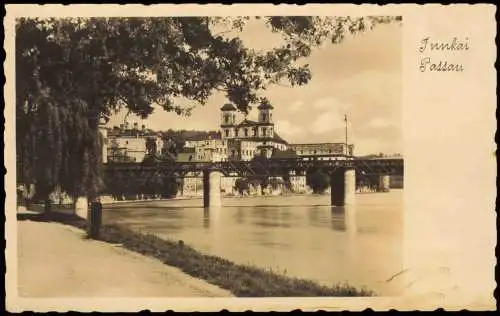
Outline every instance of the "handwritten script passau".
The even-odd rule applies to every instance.
[[[465,51],[469,50],[469,39],[466,37],[465,39],[461,40],[454,36],[450,41],[434,41],[429,37],[421,39],[419,50],[422,54],[430,52],[441,52],[446,55],[446,53]],[[433,72],[460,72],[464,71],[463,64],[457,63],[451,63],[447,60],[436,60],[428,56],[422,56],[420,63],[420,71],[424,72],[428,71]]]

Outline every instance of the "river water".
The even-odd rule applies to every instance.
[[[142,202],[106,205],[103,217],[103,222],[125,224],[133,229],[154,234],[165,239],[181,240],[202,252],[226,258],[237,263],[254,265],[288,275],[313,280],[326,285],[332,285],[343,282],[376,291],[378,295],[399,295],[399,285],[387,280],[402,270],[403,248],[403,190],[392,190],[392,192],[357,194],[355,208],[329,207],[329,196],[305,196],[233,198],[224,198],[222,208],[205,210],[200,199]]]

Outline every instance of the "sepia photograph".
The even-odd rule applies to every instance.
[[[97,295],[170,296],[211,296],[232,295],[240,297],[295,296],[362,296],[398,294],[396,274],[401,271],[403,160],[401,141],[401,16],[334,17],[294,16],[219,17],[188,17],[17,19],[16,28],[16,138],[18,164],[19,216],[19,295],[34,296],[93,296]],[[64,224],[87,229],[90,238],[116,244],[166,265],[138,263],[136,257],[80,239],[80,235],[68,232]],[[89,258],[99,261],[99,269],[78,272],[78,265],[87,265]],[[35,267],[57,260],[41,275]],[[72,256],[63,255],[71,248]]]
[[[234,10],[235,14],[220,15],[66,16],[16,16],[13,25],[13,51],[12,152],[16,164],[9,167],[16,192],[16,205],[14,245],[16,293],[22,299],[205,298],[358,298],[367,300],[401,296],[416,290],[421,278],[408,268],[406,236],[417,229],[425,236],[424,226],[408,226],[408,204],[415,210],[417,201],[405,194],[407,168],[405,135],[409,116],[404,116],[404,27],[407,19],[401,14],[289,14],[252,14]],[[475,42],[467,37],[467,49],[474,49]],[[437,50],[434,38],[427,50]],[[436,64],[435,54],[425,59]],[[467,64],[459,64],[463,72],[468,71]]]

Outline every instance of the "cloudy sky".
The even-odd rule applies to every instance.
[[[384,153],[402,153],[401,99],[402,81],[401,43],[402,27],[398,24],[378,26],[373,30],[348,38],[340,44],[329,44],[313,53],[305,62],[310,64],[313,78],[308,85],[296,88],[290,88],[278,86],[269,88],[265,95],[272,101],[275,108],[273,115],[277,133],[291,143],[342,142],[345,138],[344,113],[348,116],[348,137],[355,146],[355,154]],[[144,124],[154,130],[181,129],[210,130],[218,129],[220,118],[219,108],[226,100],[222,95],[214,94],[206,106],[194,109],[190,117],[180,117],[175,114],[158,109],[145,121],[129,115],[129,121]],[[276,45],[277,38],[257,21],[249,25],[240,35],[247,44],[258,49]],[[111,119],[109,126],[118,125],[123,122],[124,113],[120,113]],[[256,110],[249,115],[249,119],[256,119]]]

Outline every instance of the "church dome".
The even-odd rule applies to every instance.
[[[224,104],[221,108],[221,111],[235,111],[237,110],[235,106],[234,105],[230,103],[228,103]]]

